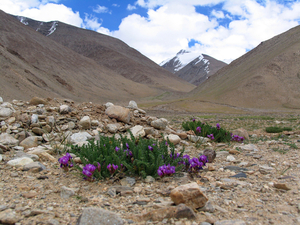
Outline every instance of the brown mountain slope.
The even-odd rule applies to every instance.
[[[55,22],[43,23],[22,17],[22,22],[27,24],[29,26],[59,43],[86,57],[92,59],[100,65],[104,66],[133,81],[166,90],[185,92],[191,91],[195,86],[175,76],[158,65],[143,55],[120,40],[115,38],[92,31],[79,28],[59,22],[56,22],[55,28],[56,28],[54,32],[50,34],[49,31]]]
[[[262,43],[254,49],[220,70],[206,81],[190,93],[190,99],[206,101],[248,108],[266,108],[270,109],[287,108],[300,108],[300,25],[284,33]]]
[[[89,101],[100,102],[106,100],[119,100],[143,97],[158,94],[158,91],[145,85],[137,83],[127,79],[106,67],[101,66],[94,61],[77,53],[62,45],[36,32],[32,29],[24,25],[11,16],[0,10],[0,96],[6,100],[19,99],[27,100],[33,96],[48,97],[62,97],[80,101]]]

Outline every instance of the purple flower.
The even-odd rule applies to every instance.
[[[199,158],[199,161],[203,162],[205,166],[205,163],[209,162],[208,161],[207,157],[205,155],[201,155]]]
[[[216,126],[218,130],[221,128],[219,123],[217,123]]]
[[[157,171],[158,175],[161,177],[165,176],[169,176],[175,173],[175,166],[170,166],[170,164],[166,165],[168,166],[164,165],[159,167]]]
[[[208,135],[206,136],[212,140],[214,140],[215,139],[213,134]]]
[[[111,174],[112,175],[115,173],[118,168],[118,165],[110,164],[107,166],[107,168]]]
[[[66,157],[68,157],[68,159],[72,159],[72,156],[68,153],[66,153]]]
[[[92,173],[91,172],[87,170],[83,170],[82,173],[88,177],[91,177],[92,175]]]
[[[91,164],[88,164],[84,166],[83,169],[84,170],[90,171],[92,173],[96,170],[96,166]]]
[[[64,157],[59,158],[59,163],[61,164],[60,167],[67,167],[68,166],[69,158],[66,156],[62,156]]]
[[[170,157],[171,158],[176,159],[180,157],[180,153],[174,153],[174,154],[173,156],[171,152]]]
[[[153,147],[149,145],[148,148],[150,151],[153,151]]]
[[[121,149],[119,147],[115,147],[115,151],[117,152]]]
[[[126,148],[129,149],[129,145],[130,144],[126,143]]]
[[[192,121],[195,122],[195,118],[194,117]]]
[[[196,130],[197,132],[201,133],[201,127],[197,127]]]

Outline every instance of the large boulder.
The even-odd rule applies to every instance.
[[[177,205],[182,203],[192,208],[193,209],[204,207],[208,199],[203,193],[196,182],[195,182],[184,185],[182,185],[176,188],[171,191],[170,196],[173,202]]]
[[[113,105],[113,106],[108,107],[105,112],[110,118],[114,118],[121,122],[128,123],[130,122],[130,109],[122,107],[123,106],[117,106]]]
[[[89,116],[85,116],[79,121],[79,125],[82,129],[87,130],[85,129],[90,129],[91,127],[91,120]]]
[[[154,120],[151,122],[151,126],[157,129],[164,130],[168,124],[168,122],[165,118],[161,118],[159,119]]]

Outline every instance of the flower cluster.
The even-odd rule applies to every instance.
[[[219,123],[218,124],[217,122],[216,127],[219,131],[220,129],[221,128]]]
[[[245,138],[241,136],[236,135],[232,135],[232,141],[241,142],[243,142]]]
[[[169,176],[175,173],[175,166],[170,166],[170,164],[166,165],[160,166],[158,170],[157,171],[157,172],[160,177]]]
[[[180,157],[180,153],[174,153],[174,154],[173,156],[171,152],[170,157],[170,158],[174,159],[174,160]]]
[[[107,168],[109,171],[112,176],[116,171],[118,169],[118,165],[110,164],[107,166]]]
[[[186,169],[188,172],[195,173],[199,172],[202,168],[203,170],[203,166],[206,166],[206,164],[208,161],[206,156],[204,155],[202,155],[198,158],[195,157],[191,159],[189,155],[184,155],[183,158],[188,162],[182,161],[184,162],[180,162],[180,164],[184,164],[186,165]]]
[[[215,139],[213,134],[208,135],[206,136],[212,140],[214,140]]]
[[[83,175],[87,176],[83,179],[85,179],[89,181],[93,181],[93,177],[92,176],[96,169],[97,169],[99,173],[101,169],[101,166],[99,162],[97,162],[97,168],[95,165],[91,164],[86,164],[83,168],[83,172],[82,170]]]
[[[60,163],[60,167],[66,171],[68,171],[69,166],[70,167],[73,167],[72,160],[71,162],[72,156],[68,153],[66,153],[66,155],[58,159],[59,163]]]
[[[197,132],[201,133],[201,127],[197,127],[196,130]]]
[[[130,151],[130,148],[128,143],[126,143],[126,149],[123,151],[126,152],[126,156],[132,157],[133,155],[132,151]]]

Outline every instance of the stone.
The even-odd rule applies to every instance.
[[[0,143],[4,145],[18,145],[19,141],[19,140],[16,139],[9,134],[5,133],[1,133],[3,134],[0,134]]]
[[[213,224],[216,225],[246,225],[246,222],[245,222],[241,220],[224,220],[220,221],[217,221]]]
[[[3,158],[1,154],[0,155],[0,162],[2,162]]]
[[[35,124],[39,123],[39,119],[37,114],[32,114],[31,119],[31,124]]]
[[[59,108],[59,113],[62,114],[67,114],[72,111],[71,107],[67,105],[61,105]]]
[[[41,104],[46,105],[49,103],[47,101],[41,98],[37,97],[33,97],[29,102],[30,105],[38,105]]]
[[[228,155],[226,159],[227,162],[232,162],[236,161],[235,157],[231,155]]]
[[[103,105],[107,108],[109,108],[110,106],[114,106],[114,104],[110,102],[108,102]]]
[[[119,123],[115,123],[113,124],[107,124],[106,127],[110,133],[115,134],[113,133],[117,133],[121,126]]]
[[[39,156],[35,154],[29,154],[22,151],[17,151],[16,154],[16,158],[20,158],[25,157],[31,158],[33,161],[37,161],[39,160]]]
[[[236,155],[241,153],[241,152],[235,149],[231,149],[230,151],[229,149],[229,154],[231,154]]]
[[[216,157],[216,151],[212,149],[206,149],[203,151],[203,155],[205,155],[207,157],[208,161],[208,163],[212,163]]]
[[[215,208],[211,202],[212,201],[207,201],[204,207],[203,207],[197,210],[202,211],[212,213],[215,211]]]
[[[229,177],[236,178],[247,178],[247,174],[246,174],[242,172],[235,175]]]
[[[0,120],[1,118],[4,119],[10,117],[13,113],[13,112],[10,108],[0,107]]]
[[[208,199],[203,193],[196,182],[195,182],[184,185],[182,185],[172,190],[170,194],[171,200],[177,205],[181,203],[185,204],[193,209],[201,208],[201,207],[205,206],[205,205],[208,200]]]
[[[0,97],[0,103],[3,103],[3,99],[4,98]]]
[[[78,132],[80,133],[75,133],[71,135],[70,140],[73,144],[79,143],[80,142],[84,142],[88,140],[92,139],[92,137],[89,133],[85,132]]]
[[[164,130],[168,124],[168,122],[165,118],[162,118],[154,120],[151,122],[151,126],[155,128],[160,130]]]
[[[58,161],[57,159],[48,153],[46,152],[42,152],[39,154],[37,155],[39,156],[41,160],[45,161],[49,161],[53,163],[57,163]]]
[[[35,191],[31,191],[23,193],[22,192],[22,196],[26,198],[33,198],[37,196],[39,194]]]
[[[130,130],[132,134],[135,138],[144,137],[146,134],[144,130],[143,126],[139,125],[137,125],[131,128],[130,129]]]
[[[123,106],[116,106],[115,105],[108,107],[105,111],[106,115],[107,115],[111,118],[113,118],[117,120],[128,124],[130,121],[130,109],[122,107]]]
[[[151,183],[155,182],[155,178],[154,178],[151,176],[146,176],[145,181],[145,183]]]
[[[255,152],[259,151],[258,147],[256,145],[252,144],[249,144],[241,146],[239,148],[244,151],[255,151]]]
[[[0,212],[0,223],[7,224],[16,224],[20,219],[20,218],[17,214],[16,212],[11,209],[7,209],[7,210]]]
[[[91,128],[91,120],[89,116],[85,116],[79,121],[79,125],[82,129],[86,130]]]
[[[16,167],[20,167],[34,162],[31,158],[27,157],[21,157],[23,158],[19,158],[13,159],[7,162],[7,166],[8,165]]]
[[[32,148],[33,147],[37,147],[38,145],[38,140],[39,140],[37,136],[31,136],[26,138],[19,144],[19,145],[23,147],[24,147],[24,149]]]
[[[204,143],[208,142],[209,139],[208,138],[194,135],[188,135],[188,140],[189,140],[194,143]]]
[[[42,136],[44,134],[44,130],[41,128],[37,127],[33,127],[32,130],[33,133],[37,135]]]
[[[106,210],[100,208],[90,207],[88,208],[84,208],[82,213],[78,219],[76,225],[123,225],[124,223],[123,219],[116,213]]]
[[[263,166],[259,166],[259,172],[262,174],[268,174],[273,173],[275,169],[272,167],[270,167],[266,165],[261,165]]]
[[[196,215],[194,211],[189,207],[184,204],[180,204],[177,206],[171,206],[165,207],[155,210],[153,210],[147,213],[140,215],[130,215],[132,216],[128,217],[137,222],[147,221],[151,220],[152,221],[162,221],[165,219],[174,218],[178,219],[182,218],[186,218],[190,220],[196,219]]]
[[[54,116],[49,116],[46,118],[46,122],[50,127],[54,127],[55,123],[55,119]]]
[[[27,171],[29,170],[36,169],[37,171],[41,171],[46,169],[46,167],[42,164],[39,162],[33,162],[28,164],[27,164],[23,166],[23,171]]]
[[[237,129],[233,131],[232,132],[233,135],[237,135],[241,137],[243,137],[246,139],[244,140],[249,140],[249,135],[247,131],[243,128],[238,128],[240,129]]]
[[[8,125],[9,124],[13,124],[16,120],[16,118],[15,117],[11,117],[6,121]]]
[[[180,143],[181,139],[178,135],[172,134],[170,134],[164,137],[166,140],[169,139],[169,141],[175,145]]]
[[[236,166],[228,166],[224,167],[225,171],[227,168],[227,170],[236,171],[247,171],[248,169]]]
[[[135,101],[131,100],[129,103],[128,108],[134,109],[138,109],[137,103]]]
[[[122,186],[126,186],[130,187],[134,185],[136,182],[135,178],[127,177],[126,177],[122,179],[121,178],[120,182]]]
[[[61,192],[60,194],[61,198],[65,198],[66,199],[71,197],[75,195],[75,191],[78,191],[72,188],[70,188],[63,186],[61,188]]]
[[[274,183],[274,187],[278,189],[287,190],[287,191],[292,189],[290,188],[284,183]]]
[[[188,137],[187,138],[187,133],[183,132],[179,133],[176,134],[183,140],[187,139]]]

